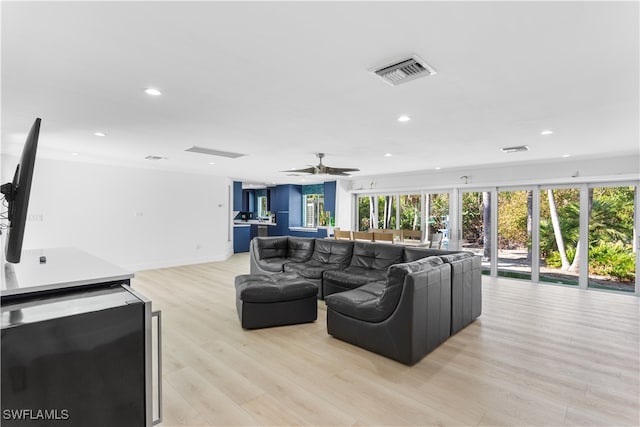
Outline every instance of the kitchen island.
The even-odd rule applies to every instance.
[[[233,235],[234,247],[234,253],[248,252],[251,239],[257,236],[266,236],[270,235],[270,227],[278,226],[276,222],[261,220],[234,220],[234,231]]]

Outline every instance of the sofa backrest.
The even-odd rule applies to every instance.
[[[452,251],[436,249],[427,248],[419,247],[404,247],[404,257],[403,262],[410,262],[427,257],[434,256],[438,256],[457,253],[457,251]]]
[[[404,248],[399,245],[376,243],[355,241],[350,266],[376,270],[385,270],[391,265],[403,262],[404,252]]]
[[[439,257],[435,256],[431,256],[416,260],[411,262],[395,264],[390,267],[387,274],[387,287],[402,286],[406,275],[427,270],[435,266],[443,264],[445,262]]]
[[[295,261],[304,261],[310,258],[314,252],[315,244],[316,239],[308,237],[299,237],[289,236],[288,240],[287,257]]]
[[[288,252],[288,236],[277,236],[275,237],[259,237],[255,238],[259,259],[263,259],[279,257],[286,257]]]
[[[389,267],[387,277],[386,286],[379,300],[379,310],[385,314],[385,318],[391,315],[399,301],[402,293],[403,286],[408,275],[421,272],[426,271],[436,266],[442,265],[443,261],[437,257],[428,257],[411,262],[396,264]]]
[[[337,264],[348,265],[353,253],[353,249],[354,241],[347,241],[328,239],[316,239],[315,245],[311,259],[326,264]]]
[[[475,255],[474,254],[470,252],[454,252],[456,253],[438,255],[445,262],[450,263],[461,260],[471,258]]]

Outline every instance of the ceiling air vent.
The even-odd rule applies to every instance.
[[[437,74],[436,70],[429,66],[429,65],[416,55],[410,57],[402,60],[376,69],[370,70],[387,83],[394,86],[413,80],[420,77]]]
[[[501,148],[501,151],[505,153],[511,153],[529,151],[529,147],[527,145],[523,145],[521,146],[505,147]]]
[[[246,155],[244,154],[236,153],[217,150],[207,148],[205,147],[193,146],[185,150],[185,151],[215,156],[230,158],[237,158]]]

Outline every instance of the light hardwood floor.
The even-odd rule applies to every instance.
[[[238,254],[223,262],[139,272],[131,284],[152,300],[154,309],[163,311],[164,426],[250,426],[257,425],[372,426],[465,425],[472,426],[533,425],[614,426],[640,426],[639,353],[639,299],[635,297],[483,277],[483,315],[411,368],[333,338],[326,333],[326,309],[323,301],[318,301],[318,319],[315,323],[249,331],[242,330],[237,317],[233,277],[249,272],[248,254]]]

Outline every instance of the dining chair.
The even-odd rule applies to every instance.
[[[337,240],[351,240],[351,234],[352,232],[348,230],[344,230],[334,229],[334,238]]]
[[[428,245],[428,247],[431,248],[440,249],[442,245],[443,233],[434,233],[429,236]]]
[[[421,243],[422,239],[422,231],[420,230],[402,230],[402,239],[403,243],[408,244],[417,244]]]
[[[373,232],[373,240],[376,242],[389,242],[394,243],[394,234],[391,232]]]
[[[352,234],[352,240],[361,240],[372,241],[374,240],[373,235],[374,237],[374,232],[365,232],[353,231]]]

